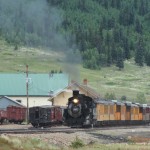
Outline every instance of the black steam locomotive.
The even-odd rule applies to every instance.
[[[92,98],[84,95],[83,94],[79,94],[79,91],[75,90],[73,92],[73,96],[68,99],[68,106],[64,111],[64,122],[65,122],[67,126],[76,127],[87,127],[92,125],[93,121],[93,106],[94,104]]]

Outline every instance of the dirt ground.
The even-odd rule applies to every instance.
[[[61,147],[66,147],[70,145],[77,138],[82,139],[82,140],[86,145],[92,143],[106,144],[115,143],[126,143],[130,142],[139,143],[143,143],[150,144],[150,126],[134,126],[136,127],[126,128],[120,128],[122,129],[113,128],[113,127],[108,130],[103,130],[102,128],[99,130],[87,132],[83,132],[69,133],[60,133],[34,134],[7,134],[8,136],[12,136],[26,138],[34,138],[39,139],[43,141],[49,143],[47,144],[57,145]],[[0,130],[5,129],[12,129],[25,128],[23,129],[29,128],[32,126],[30,125],[15,125],[11,124],[13,125],[0,125]],[[0,135],[0,136],[4,136],[2,135]]]

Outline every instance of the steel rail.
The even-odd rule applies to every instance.
[[[89,132],[101,130],[111,130],[124,129],[128,129],[143,128],[150,128],[150,126],[145,126],[146,125],[142,126],[121,126],[117,127],[119,126],[113,127],[105,127],[89,128],[73,128],[63,127],[59,127],[43,128],[31,128],[15,129],[0,129],[0,134],[34,134],[49,133],[55,133],[59,132],[68,133],[83,132]]]

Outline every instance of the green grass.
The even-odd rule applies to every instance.
[[[126,95],[127,98],[133,100],[136,98],[137,93],[142,92],[144,93],[148,102],[150,102],[150,91],[149,93],[150,85],[150,67],[144,66],[145,67],[140,67],[135,65],[133,60],[129,60],[131,61],[125,61],[125,66],[124,70],[120,71],[115,66],[104,68],[103,68],[99,71],[90,70],[80,67],[81,75],[83,77],[88,78],[89,84],[90,85],[101,94],[102,98],[107,92],[110,93],[115,93],[115,94],[117,98],[121,98],[121,96]]]
[[[75,149],[80,148],[85,146],[83,145],[85,145],[83,141],[77,137],[76,138],[71,144],[70,147],[74,148]]]
[[[41,48],[37,49],[33,48],[26,48],[20,46],[18,50],[14,50],[14,46],[9,46],[4,40],[0,40],[0,61],[1,63],[0,68],[0,72],[11,72],[15,73],[20,72],[26,72],[26,64],[30,65],[29,66],[29,72],[47,73],[51,71],[51,70],[55,70],[59,71],[60,69],[64,71],[69,72],[71,78],[80,82],[85,78],[89,79],[88,80],[88,84],[99,93],[103,98],[106,93],[114,93],[118,99],[125,95],[128,100],[135,100],[137,93],[141,92],[144,93],[149,104],[150,102],[150,67],[145,66],[143,67],[136,66],[133,61],[135,60],[125,61],[125,66],[123,70],[119,71],[117,67],[113,66],[109,67],[101,68],[101,70],[92,70],[83,68],[80,64],[76,65],[71,64],[67,66],[64,60],[66,55],[62,52],[56,52],[48,49],[44,50]]]
[[[20,137],[20,138],[12,136],[13,137],[9,136],[2,135],[0,138],[0,146],[1,144],[0,150],[55,150],[60,148],[58,147],[53,145],[53,146],[45,142],[42,142],[44,141],[36,138],[30,138]]]
[[[137,144],[96,144],[98,145],[95,144],[90,146],[87,147],[87,146],[83,148],[77,149],[80,150],[88,150],[86,149],[91,150],[149,150],[149,146],[147,143],[146,145],[142,144],[143,145]]]
[[[71,147],[65,148],[67,147],[59,147],[56,145],[52,145],[46,141],[49,139],[46,140],[38,138],[39,139],[35,138],[19,137],[11,136],[1,135],[0,140],[0,146],[1,144],[0,150],[66,150],[64,149],[73,150],[77,149],[80,150],[141,150],[141,149],[145,150],[149,150],[149,145],[148,143],[138,144],[131,142],[132,143],[118,144],[106,144],[90,143],[87,145],[83,145],[85,144],[81,141],[83,140],[78,139],[72,143]]]

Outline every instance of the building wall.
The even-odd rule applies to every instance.
[[[72,97],[72,90],[70,89],[62,92],[52,99],[52,101],[53,105],[64,106],[66,106],[68,101],[68,98],[71,97]],[[77,89],[81,91],[78,93],[88,95],[87,92],[80,89]]]
[[[4,97],[0,98],[0,109],[2,109],[6,110],[9,105],[17,106],[21,106],[20,105]]]
[[[54,97],[52,101],[53,101],[53,105],[64,106],[66,106],[68,101],[68,98],[72,96],[72,92],[70,91],[65,91],[61,93],[55,97]]]
[[[28,101],[29,107],[37,106],[46,105],[52,105],[52,104],[49,100],[48,102],[49,97],[28,97]],[[27,108],[27,97],[10,97],[14,100],[21,100],[21,104],[25,105]]]
[[[51,100],[50,101],[50,97],[46,96],[48,97],[29,97],[28,99],[29,107],[37,106],[46,105],[52,105],[53,102],[53,105],[64,106],[66,106],[68,101],[68,98],[72,96],[72,89],[74,89],[76,88],[69,89],[71,88],[67,89],[64,91],[63,91]],[[16,100],[21,100],[21,104],[25,105],[27,108],[27,97],[10,97],[11,99]],[[84,95],[90,96],[88,92],[82,89],[78,88],[77,88],[75,89],[81,91],[80,92],[80,94],[86,94]]]
[[[82,88],[78,87],[71,87],[67,88],[72,92],[72,90],[79,90],[80,95],[81,94],[85,94],[87,96],[91,96],[90,93]]]

